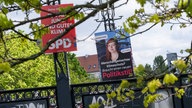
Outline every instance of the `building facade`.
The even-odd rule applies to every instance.
[[[98,58],[97,54],[93,55],[90,55],[80,56],[76,58],[79,60],[81,66],[85,69],[88,74],[90,74],[90,77],[92,77],[96,78],[101,79],[100,67],[99,66]]]

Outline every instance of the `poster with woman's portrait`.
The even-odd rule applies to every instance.
[[[96,44],[98,56],[102,78],[103,81],[111,80],[115,80],[129,78],[127,77],[133,76],[133,71],[132,56],[132,52],[130,39],[128,34],[122,30],[117,30],[113,31],[108,31],[95,33]]]

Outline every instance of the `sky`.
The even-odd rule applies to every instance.
[[[165,58],[166,58],[166,54],[171,53],[177,53],[178,56],[186,56],[186,54],[181,54],[180,51],[184,49],[189,48],[192,40],[192,36],[190,35],[192,31],[192,29],[189,27],[182,29],[181,30],[178,26],[173,28],[173,30],[170,30],[170,25],[164,27],[160,27],[160,25],[158,25],[150,30],[142,34],[141,34],[131,37],[132,50],[133,56],[134,61],[136,65],[141,64],[145,65],[146,64],[153,64],[153,61],[156,56],[161,55]],[[102,17],[99,14],[98,15],[82,24],[76,28],[77,40],[81,40],[89,36],[96,28],[99,23],[94,20]],[[78,56],[82,56],[89,55],[97,54],[95,42],[94,37],[94,35],[91,35],[91,37],[84,41],[78,42],[77,45],[77,51],[72,52],[74,53]],[[137,3],[134,2],[134,0],[129,0],[129,2],[125,5],[117,9],[115,9],[115,18],[119,18],[117,17],[122,16],[124,17],[120,20],[116,21],[115,22],[116,27],[122,26],[122,24],[128,16],[130,16],[134,11],[134,9],[138,7]],[[63,2],[66,3],[70,3],[79,4],[84,3],[86,2],[82,2],[88,0],[81,0],[81,1],[77,0],[70,0],[70,2]],[[100,32],[104,31],[104,25],[102,24],[96,32]],[[136,32],[142,31],[145,28],[141,28]]]
[[[184,56],[187,54],[182,54],[181,55],[180,50],[188,48],[190,48],[190,46],[192,39],[191,32],[192,34],[192,29],[189,27],[182,29],[181,30],[178,26],[174,26],[173,30],[170,30],[169,25],[164,27],[160,27],[160,25],[159,25],[144,33],[131,37],[132,52],[134,61],[136,65],[141,64],[145,65],[146,64],[153,64],[153,61],[156,56],[161,55],[165,58],[167,53],[177,53],[179,57],[180,56]],[[90,36],[89,38],[84,41],[81,41],[77,42],[77,51],[73,51],[72,53],[75,53],[77,57],[80,56],[90,55],[97,54],[95,42],[94,38],[94,34],[92,35],[91,35],[96,29],[100,22],[96,22],[95,19],[100,19],[101,21],[101,16],[99,12],[96,16],[86,21],[75,28],[76,30],[76,37],[78,40],[82,40]],[[116,27],[120,27],[127,17],[131,16],[136,8],[138,8],[138,4],[134,0],[130,0],[127,4],[115,9],[115,18],[119,18],[119,16],[123,16],[121,20],[116,20],[115,23]],[[67,1],[61,0],[62,5],[63,4],[72,3],[75,5],[79,4],[83,4],[91,0],[69,0]],[[99,27],[95,33],[104,31],[104,27],[103,22]],[[119,0],[121,1],[117,3],[122,3],[126,1],[127,0]],[[140,28],[137,32],[141,31],[145,29],[145,27],[144,28]],[[21,18],[17,15],[16,19],[20,19]]]

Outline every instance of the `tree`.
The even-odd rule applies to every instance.
[[[146,64],[145,67],[145,71],[149,76],[153,74],[153,70],[150,64]]]
[[[146,64],[145,66],[145,70],[150,72],[151,70],[152,72],[152,68],[150,64]]]
[[[1,80],[0,83],[0,89],[6,89],[27,88],[37,87],[50,86],[55,85],[55,74],[53,64],[53,60],[47,55],[43,55],[38,58],[34,60],[31,60],[21,64],[17,65],[9,70],[0,75]],[[9,55],[13,57],[20,58],[25,57],[31,54],[37,53],[40,49],[37,45],[36,42],[31,42],[28,40],[24,38],[16,38],[17,36],[17,34],[13,32],[10,32],[8,35],[4,36],[4,40],[7,42],[6,45],[6,49],[10,52],[12,52],[7,55],[9,58]],[[0,55],[4,55],[6,52],[6,50],[4,50],[1,46],[0,51],[1,49]],[[1,64],[1,68],[3,68],[2,66]]]
[[[92,82],[96,82],[99,80],[95,78],[91,78],[89,74],[85,71],[83,67],[81,67],[79,62],[78,59],[77,59],[75,54],[71,53],[67,53],[67,57],[69,70],[70,74],[70,83],[73,84],[87,83],[90,82],[88,83]],[[64,58],[63,54],[60,53],[59,55],[59,59],[61,63],[65,70],[66,63],[64,62]],[[67,75],[66,71],[64,71],[66,75]]]
[[[0,83],[0,89],[3,90],[13,89],[20,88],[31,88],[35,87],[52,86],[56,85],[55,77],[55,73],[53,61],[53,56],[51,55],[46,55],[44,54],[37,58],[38,59],[28,61],[24,63],[17,65],[9,70],[0,75],[1,80]],[[25,38],[21,39],[20,38],[10,39],[13,36],[17,36],[17,34],[12,32],[7,35],[9,36],[5,36],[6,38],[7,44],[6,42],[6,47],[11,53],[13,55],[16,57],[24,57],[30,54],[40,51],[40,49],[36,42],[33,42],[33,43],[26,39]],[[80,66],[79,62],[75,56],[75,54],[68,53],[68,58],[69,66],[71,81],[72,84],[82,83],[89,82],[93,82],[97,80],[95,79],[90,79],[89,76],[84,69]],[[64,58],[61,53],[59,57],[64,67],[65,66],[64,62]],[[0,48],[1,52],[0,55],[2,55],[5,53],[3,49],[4,48]],[[14,45],[14,46],[11,45],[15,44]]]
[[[165,59],[164,61],[163,56],[159,55],[160,56],[156,56],[153,61],[153,69],[152,66],[149,64],[145,64],[145,66],[144,66],[141,64],[140,64],[136,67],[135,68],[134,72],[135,72],[137,76],[146,76],[144,77],[151,76],[149,77],[163,73],[166,71],[167,71],[168,68],[166,64],[165,63]]]
[[[82,5],[77,5],[73,7],[68,7],[64,9],[59,9],[61,10],[57,13],[53,13],[48,15],[44,17],[40,17],[38,16],[34,18],[30,18],[31,12],[35,12],[39,14],[40,11],[45,11],[47,10],[42,10],[41,7],[43,5],[51,4],[49,1],[45,2],[43,0],[25,1],[27,0],[12,1],[2,0],[1,2],[2,6],[0,14],[0,18],[2,23],[0,24],[1,28],[0,29],[1,33],[0,37],[1,41],[1,47],[4,48],[5,52],[7,52],[0,56],[0,64],[7,68],[1,68],[0,70],[0,74],[4,73],[5,71],[10,69],[10,68],[22,63],[26,62],[26,61],[35,59],[44,54],[44,53],[53,42],[62,37],[70,31],[70,30],[92,17],[101,10],[102,10],[108,6],[107,4],[111,5],[116,2],[118,2],[116,0],[112,0],[108,3],[106,3],[99,5],[93,3],[93,1],[87,3]],[[64,15],[66,17],[60,21],[64,21],[68,19],[69,18],[74,18],[78,21],[76,23],[71,25],[67,28],[60,34],[53,39],[48,42],[40,51],[21,58],[10,55],[8,49],[6,49],[6,45],[7,41],[5,41],[5,37],[7,33],[11,31],[16,33],[18,34],[16,38],[24,38],[30,41],[31,42],[36,42],[40,39],[41,39],[42,35],[48,32],[48,27],[53,25],[48,25],[46,26],[39,24],[40,20],[47,18],[55,17],[60,15]],[[19,12],[24,14],[23,20],[15,21],[14,18],[13,18],[7,16],[13,12],[17,12],[19,9]],[[27,25],[29,30],[26,31],[26,33],[19,32],[18,28],[26,27]],[[53,4],[55,4],[56,0],[55,0],[51,2],[55,2]],[[61,22],[59,21],[55,23],[54,24]]]
[[[53,13],[45,17],[30,18],[31,11],[39,12],[40,11],[44,11],[46,10],[41,10],[41,6],[48,3],[42,1],[36,0],[31,1],[25,0],[17,0],[13,1],[7,0],[2,0],[1,2],[2,6],[0,14],[0,45],[1,51],[3,51],[0,56],[0,74],[2,74],[14,67],[27,62],[28,61],[36,59],[44,54],[44,53],[53,42],[62,37],[75,27],[92,17],[101,10],[108,8],[119,0],[110,0],[106,3],[100,4],[98,5],[93,3],[95,0],[88,2],[82,5],[77,5],[73,7],[69,7],[64,9],[57,13]],[[159,24],[163,27],[164,25],[168,24],[172,25],[170,27],[171,30],[175,25],[179,25],[182,28],[184,28],[191,24],[192,12],[192,3],[190,0],[186,0],[183,3],[183,0],[179,0],[176,4],[171,3],[171,1],[167,0],[136,0],[141,6],[139,9],[135,10],[133,15],[127,18],[127,21],[123,23],[123,28],[132,36],[145,32],[149,30],[155,26]],[[60,15],[66,15],[65,21],[68,18],[74,18],[78,21],[65,29],[65,31],[60,34],[50,41],[39,51],[32,53],[30,53],[24,56],[15,56],[13,52],[9,51],[9,50],[6,46],[9,41],[6,40],[7,33],[14,32],[18,34],[17,36],[11,36],[11,39],[19,38],[21,39],[25,39],[34,44],[37,40],[41,38],[42,35],[48,32],[48,27],[52,25],[45,26],[38,23],[41,19],[53,17]],[[173,85],[178,79],[173,73],[168,73],[164,72],[161,76],[148,76],[147,78],[143,77],[143,79],[146,83],[146,87],[143,87],[142,92],[145,96],[144,104],[146,107],[157,98],[160,96],[154,92],[161,87],[165,87]],[[176,68],[179,70],[179,74],[186,73],[186,68],[189,69],[188,72],[191,72],[191,57],[192,53],[191,48],[185,51],[190,54],[185,59],[179,60],[174,63]],[[6,17],[9,13],[17,11],[19,8],[25,15],[22,21],[14,21],[13,19]],[[181,98],[184,92],[184,87],[175,87],[175,95]],[[21,32],[16,28],[28,24],[29,24],[29,33],[25,33]],[[137,32],[137,29],[147,24],[149,27],[141,32]],[[147,12],[145,6],[149,7],[148,5],[153,7],[151,12]],[[119,91],[124,88],[120,86]],[[123,4],[121,4],[115,7],[117,8]],[[129,3],[127,0],[124,4]],[[163,83],[159,78],[163,79]],[[26,46],[23,43],[22,46]]]
[[[1,26],[1,46],[7,50],[3,43],[7,43],[3,39],[7,32],[13,31],[18,34],[18,38],[26,38],[32,42],[36,42],[39,38],[40,39],[42,35],[48,32],[47,30],[50,25],[45,27],[39,23],[41,19],[49,18],[60,15],[66,15],[65,21],[68,18],[74,18],[78,21],[76,23],[70,26],[63,32],[59,35],[47,43],[47,45],[41,49],[41,51],[31,55],[29,55],[23,58],[17,58],[11,57],[7,58],[7,53],[1,56],[0,62],[5,64],[8,69],[9,66],[12,67],[18,64],[20,64],[29,60],[35,59],[42,55],[45,51],[53,42],[62,37],[75,27],[92,17],[100,11],[117,2],[119,0],[109,0],[108,3],[98,4],[100,5],[94,3],[95,0],[86,3],[82,5],[77,5],[73,7],[69,7],[61,10],[57,13],[51,14],[45,17],[38,17],[32,18],[28,17],[32,14],[31,11],[35,12],[46,11],[41,9],[42,5],[52,4],[49,1],[45,2],[43,0],[27,1],[26,0],[12,1],[2,0],[1,2],[2,6],[0,16],[2,22],[0,26]],[[188,3],[189,0],[182,2],[184,0],[178,0],[178,2],[173,5],[170,0],[154,0],[150,1],[144,0],[136,0],[141,6],[140,8],[135,10],[133,15],[127,18],[127,21],[124,22],[123,27],[132,36],[142,33],[150,29],[158,24],[162,24],[162,28],[166,24],[171,24],[170,29],[176,25],[180,25],[181,28],[185,27],[191,24],[191,3]],[[12,18],[7,16],[11,13],[19,11],[17,10],[22,10],[18,12],[25,14],[24,15],[23,20],[16,21]],[[18,31],[18,27],[22,27],[27,25],[29,29],[26,33],[22,33]],[[151,25],[147,29],[137,33],[136,30],[140,27],[147,24]],[[149,12],[146,11],[145,8],[146,5],[151,5],[155,11]],[[120,5],[115,8],[130,2],[126,1],[122,4],[118,4]],[[2,73],[5,71],[1,68],[0,73]],[[52,1],[55,2],[56,0]]]
[[[75,17],[78,22],[68,28],[62,33],[57,37],[48,43],[44,48],[35,46],[40,40],[42,35],[48,32],[49,25],[45,27],[39,23],[42,18],[37,15],[35,18],[30,18],[30,15],[36,12],[38,15],[41,10],[41,6],[51,4],[53,5],[56,0],[49,2],[50,1],[45,2],[42,0],[34,0],[33,2],[24,0],[18,1],[12,1],[2,0],[1,3],[0,21],[2,22],[0,25],[0,55],[0,72],[2,80],[1,84],[1,89],[9,89],[30,87],[47,86],[55,84],[55,73],[53,67],[53,57],[45,56],[44,53],[48,46],[56,40],[68,33],[71,29],[80,24],[84,21],[91,17],[98,12],[94,4],[86,5],[80,5],[66,9],[54,14],[47,16],[47,18],[56,16],[60,15],[64,15],[68,18]],[[95,81],[95,79],[90,80],[89,75],[87,75],[85,71],[79,65],[74,55],[69,53],[68,55],[69,59],[69,66],[71,73],[71,83],[81,83],[89,81],[90,82]],[[22,18],[18,21],[11,17],[8,17],[11,13],[16,12],[23,14],[23,21]],[[84,8],[95,8],[92,12],[89,13],[82,17],[82,13],[80,10]],[[26,28],[28,25],[28,31],[21,31],[17,28]],[[99,7],[104,9],[104,5]],[[43,66],[44,63],[47,66]]]
[[[159,55],[160,56],[156,56],[153,62],[153,69],[155,73],[155,74],[159,74],[167,70],[168,66],[165,64],[165,60],[164,60],[163,56]]]
[[[147,108],[149,107],[151,108],[152,103],[157,103],[165,100],[170,98],[170,97],[174,96],[180,99],[184,96],[186,90],[191,88],[191,84],[192,60],[191,49],[184,50],[189,53],[189,56],[180,59],[173,62],[173,66],[176,68],[170,70],[165,63],[165,61],[161,55],[158,56],[154,58],[154,68],[152,69],[151,65],[147,64],[144,66],[140,64],[134,68],[135,77],[136,81],[135,82],[131,81],[133,79],[125,79],[121,82],[120,86],[110,93],[107,93],[107,100],[112,100],[112,102],[117,101],[115,100],[125,103],[132,101],[139,98],[143,98],[143,106]],[[90,108],[99,108],[100,103],[95,103],[90,105]],[[141,89],[141,93],[138,97],[138,89]],[[170,92],[169,89],[173,89],[173,92]],[[182,75],[186,76],[187,74],[187,77],[181,77]],[[174,74],[177,70],[178,72],[179,73],[175,74]],[[180,82],[184,83],[184,85],[183,86]],[[168,101],[166,105],[170,104]],[[162,94],[160,93],[163,92]]]
[[[184,28],[188,26],[190,26],[191,20],[191,11],[192,4],[188,2],[190,2],[190,0],[178,0],[173,3],[171,0],[149,0],[151,1],[143,0],[135,0],[140,4],[140,8],[135,10],[134,14],[128,18],[127,17],[127,21],[124,24],[124,26],[125,30],[129,33],[135,33],[132,36],[138,34],[140,34],[149,30],[155,26],[156,26],[159,24],[163,27],[166,25],[170,25],[170,29],[171,31],[173,27],[178,25],[181,27],[179,28]],[[134,32],[136,32],[137,29],[148,24],[149,27],[146,29],[140,32],[136,33]],[[147,11],[148,7],[152,6],[150,7],[152,7],[150,11]]]

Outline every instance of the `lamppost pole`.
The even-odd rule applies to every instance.
[[[58,53],[54,53],[53,56],[54,54],[54,64],[56,77],[57,89],[57,99],[58,103],[57,103],[59,108],[72,108],[71,94],[70,90],[69,81],[69,76],[67,76],[64,72],[63,66],[59,60],[58,57]],[[64,54],[64,59],[66,66],[68,66],[67,62],[67,58],[66,54],[68,53],[64,52],[65,56]],[[66,67],[66,74],[68,71],[68,67]],[[57,71],[60,70],[60,72]]]
[[[114,4],[112,5],[106,4],[108,5],[106,9],[102,10],[101,9],[102,20],[98,20],[98,19],[95,21],[100,22],[104,22],[104,25],[105,31],[110,31],[115,30],[115,25],[114,21],[117,20],[121,19],[122,17],[123,16],[119,16],[119,18],[113,18],[115,17],[115,13],[114,9],[115,11]],[[108,0],[99,0],[99,4],[109,3],[108,2]]]
[[[57,94],[56,92],[57,102],[58,108],[72,108],[71,92],[69,82],[69,71],[68,67],[67,52],[64,52],[64,60],[65,66],[63,66],[61,62],[59,61],[58,57],[58,53],[53,53],[54,61],[54,66],[55,70],[56,80]],[[60,0],[47,0],[47,4],[50,5],[55,5],[57,1],[58,3],[56,4],[60,4]],[[64,67],[67,69],[65,71],[63,68]],[[66,73],[63,72],[66,71]]]

